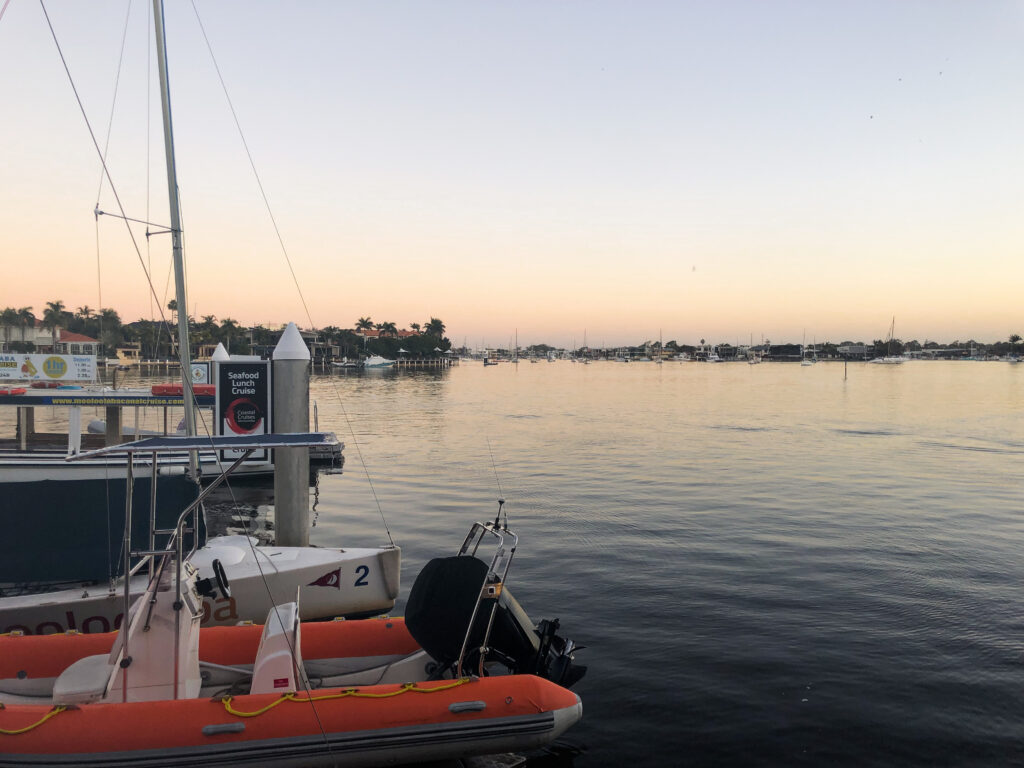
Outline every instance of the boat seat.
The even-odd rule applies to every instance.
[[[82,657],[63,670],[54,683],[52,701],[54,705],[84,704],[101,700],[106,696],[114,676],[115,668],[109,661],[109,653]]]
[[[308,687],[301,656],[301,641],[298,601],[272,607],[265,622],[253,668],[250,694],[294,692]]]

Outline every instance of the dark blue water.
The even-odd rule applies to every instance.
[[[533,764],[583,768],[614,765],[989,766],[1024,764],[1024,522],[1020,510],[1024,448],[1024,367],[1001,363],[923,362],[887,367],[839,364],[559,364],[479,365],[431,373],[381,372],[313,379],[321,428],[335,430],[346,443],[344,474],[320,477],[312,542],[324,545],[376,545],[393,538],[403,549],[403,586],[398,615],[419,568],[433,556],[455,553],[472,521],[493,518],[500,494],[521,540],[508,584],[534,619],[560,617],[563,634],[588,647],[577,656],[590,670],[576,688],[584,700],[584,720],[565,735],[570,754]]]
[[[321,479],[314,541],[325,544],[373,544],[387,539],[377,503],[404,555],[403,600],[420,565],[437,554],[454,552],[472,520],[492,517],[501,493],[522,543],[509,583],[533,618],[559,616],[565,634],[588,647],[577,657],[591,668],[577,689],[584,701],[584,719],[565,739],[584,753],[559,765],[597,766],[639,761],[646,765],[1024,765],[1023,558],[1020,508],[1024,371],[1008,364],[924,362],[888,367],[831,365],[596,364],[585,366],[561,362],[485,368],[471,363],[445,373],[364,375],[317,379],[313,387],[323,428],[334,429],[347,442],[345,474]]]

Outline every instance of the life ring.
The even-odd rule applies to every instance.
[[[60,386],[59,382],[55,381],[36,381],[31,383],[31,388],[42,389],[51,389],[56,388]]]
[[[173,396],[181,396],[183,392],[183,385],[179,383],[177,384],[157,384],[152,386],[151,391],[152,395]],[[194,384],[192,387],[193,393],[198,396],[202,395],[211,396],[216,395],[216,389],[215,385],[209,384]]]
[[[9,387],[0,388],[0,395],[22,395],[26,393],[26,389],[22,387],[13,388]]]

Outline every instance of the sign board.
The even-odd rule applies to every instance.
[[[191,375],[193,384],[207,384],[211,383],[210,372],[210,362],[191,362]]]
[[[216,415],[217,434],[228,436],[266,434],[270,431],[271,409],[270,361],[230,362],[217,362],[216,369],[217,382],[215,411]],[[267,450],[253,452],[249,460],[268,461],[269,457]],[[233,460],[242,455],[241,451],[223,451],[224,460]]]
[[[96,381],[96,355],[75,355],[7,353],[0,353],[0,380],[65,381]]]

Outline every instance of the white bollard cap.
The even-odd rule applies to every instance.
[[[218,344],[211,358],[212,360],[220,362],[228,361],[230,360],[230,356],[226,349],[221,342]]]
[[[310,353],[295,324],[291,321],[285,329],[272,355],[272,360],[310,360]]]

